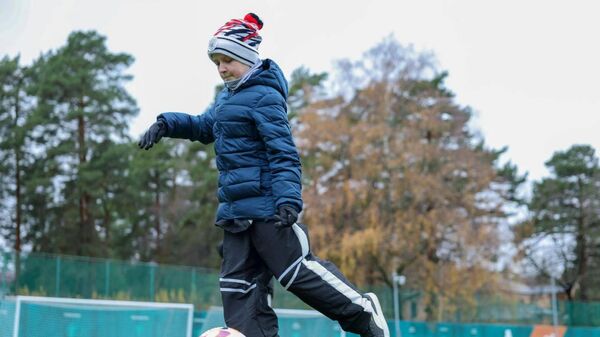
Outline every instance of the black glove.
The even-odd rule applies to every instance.
[[[292,226],[297,221],[298,217],[298,211],[293,207],[289,205],[282,205],[278,208],[278,212],[275,216],[275,226],[279,228]]]
[[[163,120],[159,120],[152,125],[141,138],[139,142],[138,141],[138,146],[142,149],[148,150],[155,144],[159,142],[162,137],[166,134],[167,128],[166,124]]]

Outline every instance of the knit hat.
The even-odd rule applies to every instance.
[[[257,15],[253,13],[248,13],[242,20],[232,19],[219,29],[209,41],[208,50],[209,57],[213,54],[217,53],[226,55],[236,60],[249,66],[253,65],[259,61],[258,47],[262,40],[257,31],[263,27],[263,23]]]

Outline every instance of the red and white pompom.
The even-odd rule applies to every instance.
[[[254,25],[256,30],[258,30],[262,29],[263,25],[263,23],[261,19],[256,14],[252,13],[249,13],[245,15],[244,20],[245,21]]]

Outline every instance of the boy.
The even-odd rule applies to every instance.
[[[209,41],[208,56],[216,65],[225,87],[217,96],[214,103],[204,114],[197,116],[174,112],[162,113],[138,143],[140,147],[147,150],[163,137],[182,138],[205,143],[215,143],[216,161],[219,172],[218,196],[219,204],[216,217],[216,225],[224,229],[223,254],[220,282],[226,324],[240,331],[248,337],[278,337],[277,317],[267,300],[268,291],[264,277],[272,275],[287,289],[311,306],[333,320],[337,320],[344,330],[359,334],[363,337],[389,337],[389,331],[377,297],[373,293],[360,294],[331,262],[320,260],[310,252],[306,228],[295,224],[303,207],[301,192],[301,164],[287,118],[287,82],[280,68],[271,59],[259,59],[258,47],[262,40],[258,32],[264,25],[257,15],[250,13],[240,20],[231,20],[218,30]]]

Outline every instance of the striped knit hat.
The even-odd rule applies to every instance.
[[[259,17],[253,13],[248,13],[242,20],[232,19],[219,29],[209,41],[208,50],[209,57],[213,54],[217,53],[226,55],[236,60],[249,66],[256,64],[259,60],[258,47],[262,40],[257,31],[262,28],[263,24]]]

